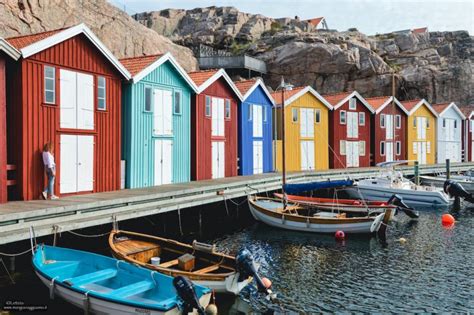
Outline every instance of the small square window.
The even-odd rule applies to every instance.
[[[211,117],[211,97],[209,96],[205,96],[205,116],[207,117]]]
[[[365,113],[363,112],[359,112],[359,124],[360,126],[364,126],[365,124]]]
[[[316,109],[315,112],[315,123],[318,123],[318,125],[321,121],[321,111],[320,109]]]
[[[151,112],[152,108],[152,101],[153,91],[151,87],[145,87],[145,111],[147,112]]]
[[[97,89],[98,101],[98,109],[101,110],[106,110],[106,82],[105,77],[99,76],[97,81],[98,83]]]
[[[359,155],[361,156],[365,156],[366,154],[366,152],[365,141],[359,141]]]
[[[345,126],[346,122],[346,111],[340,111],[340,124],[344,124]]]
[[[297,108],[293,108],[292,111],[292,122],[296,123],[297,121],[298,123],[298,110]]]
[[[445,128],[446,128],[446,120],[447,119],[443,118],[443,122],[442,127]]]
[[[182,96],[181,91],[175,91],[174,94],[174,114],[181,114],[182,112],[181,104],[182,100]]]
[[[352,110],[356,110],[356,98],[351,98],[349,101],[349,109]]]
[[[231,117],[231,103],[229,99],[226,99],[225,102],[225,117],[226,119],[230,119]]]
[[[340,155],[346,155],[346,141],[344,140],[340,140]]]
[[[45,66],[44,69],[44,102],[48,104],[54,104],[56,103],[55,96],[55,67]]]
[[[251,104],[249,104],[248,113],[248,121],[252,121],[253,119],[253,105]]]
[[[395,116],[396,120],[396,128],[399,129],[401,128],[401,115],[397,115]]]
[[[382,141],[380,143],[380,155],[383,156],[385,155],[385,143],[386,142]]]
[[[380,126],[381,128],[385,128],[385,114],[381,114],[380,117]]]
[[[396,143],[396,155],[401,155],[401,143],[402,142],[398,141]]]

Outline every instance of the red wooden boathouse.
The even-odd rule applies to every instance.
[[[234,176],[238,176],[238,104],[242,97],[239,91],[223,69],[218,70],[209,70],[192,72],[188,74],[198,87],[198,93],[193,96],[191,105],[192,111],[191,120],[191,175],[193,180],[201,180]]]
[[[371,148],[372,164],[375,165],[382,162],[388,162],[398,160],[406,160],[406,132],[408,112],[398,100],[391,96],[384,96],[365,99],[375,111],[371,118]]]
[[[366,167],[370,166],[370,135],[371,115],[374,111],[361,95],[357,91],[326,95],[322,96],[333,106],[330,117],[330,125],[329,141],[330,149],[329,154],[330,168],[361,167]]]
[[[6,106],[7,99],[6,98],[6,65],[7,61],[14,61],[18,60],[20,56],[20,52],[17,50],[2,38],[0,38],[0,203],[3,203],[7,201],[7,195],[9,183],[7,175],[8,169],[9,167],[7,159],[7,120],[6,113],[7,109]]]
[[[37,199],[44,188],[46,180],[41,154],[44,144],[51,141],[55,148],[56,173],[55,194],[59,195],[116,190],[120,188],[121,116],[121,79],[130,79],[130,74],[87,26],[81,24],[69,28],[7,39],[8,43],[21,52],[22,58],[18,63],[9,65],[11,75],[7,85],[11,97],[8,103],[8,157],[11,164],[17,165],[17,197],[26,200]]]
[[[460,108],[466,118],[463,120],[462,127],[462,133],[461,131],[462,138],[462,142],[463,162],[470,162],[474,161],[473,147],[474,135],[474,105],[468,105]]]

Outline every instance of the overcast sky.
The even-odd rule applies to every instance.
[[[302,19],[322,16],[326,18],[329,28],[343,30],[353,27],[369,35],[399,30],[428,26],[430,31],[468,30],[470,34],[474,36],[474,0],[419,0],[415,1],[405,0],[213,0],[108,0],[131,14],[139,12],[175,8],[189,9],[214,5],[219,6],[233,6],[244,12],[260,14],[271,17],[291,17],[298,16]]]

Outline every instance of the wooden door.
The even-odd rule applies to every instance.
[[[386,162],[390,162],[394,160],[394,143],[392,142],[385,142],[385,154]]]
[[[173,166],[172,162],[173,142],[172,140],[164,139],[155,140],[155,158],[154,169],[155,173],[154,178],[154,186],[159,185],[168,184],[172,183],[172,172]]]
[[[77,136],[73,135],[61,135],[60,138],[60,184],[59,182],[60,190],[60,194],[74,193],[77,192],[77,180],[78,176],[77,169]]]
[[[347,137],[350,138],[358,138],[358,113],[356,112],[347,112]]]
[[[173,131],[173,124],[172,91],[168,90],[155,89],[153,93],[154,100],[153,105],[153,134],[158,136],[163,135],[172,135]]]
[[[94,79],[92,75],[81,73],[77,73],[77,129],[94,130]]]
[[[75,72],[67,70],[60,69],[60,128],[69,129],[77,129],[77,105],[76,90],[77,82],[76,84],[77,77]],[[67,142],[66,138],[64,138]]]
[[[386,127],[385,125],[386,133],[386,140],[392,140],[394,137],[394,126],[393,115],[386,115],[385,119],[386,121]]]
[[[211,120],[212,118],[211,132],[212,136],[224,136],[225,134],[224,108],[224,99],[218,98],[214,98],[213,96],[211,106],[212,107],[211,114],[212,115]]]
[[[60,140],[60,165],[61,169],[60,176],[60,193],[63,194],[94,190],[94,136],[88,135],[61,135]]]
[[[225,177],[225,142],[223,141],[213,141],[212,144],[212,178],[221,178]]]
[[[346,166],[349,167],[358,167],[359,165],[359,142],[357,141],[346,141]]]
[[[253,118],[252,116],[253,122],[253,137],[255,137],[259,138],[263,137],[263,115],[262,106],[258,105],[252,105],[253,107],[252,112]]]
[[[253,173],[256,174],[263,173],[263,141],[258,140],[254,140],[256,141],[253,141]]]

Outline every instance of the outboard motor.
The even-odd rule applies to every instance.
[[[408,216],[411,218],[415,218],[413,219],[419,218],[419,212],[414,210],[413,208],[408,206],[403,200],[403,199],[404,198],[399,195],[396,194],[392,195],[388,201],[389,204],[397,206],[397,210],[402,211]]]
[[[460,207],[460,198],[462,198],[467,201],[471,203],[474,203],[474,196],[470,193],[467,192],[462,186],[462,185],[457,182],[447,179],[449,180],[446,180],[443,186],[444,192],[451,196],[455,198],[455,207],[458,208]]]
[[[262,278],[258,274],[257,269],[255,265],[254,259],[250,251],[244,248],[239,251],[236,256],[236,260],[237,270],[239,273],[239,282],[244,280],[250,276],[251,276],[256,280],[257,286],[259,291],[269,294],[271,293],[263,283]]]
[[[184,303],[184,307],[183,314],[187,314],[193,311],[193,309],[196,309],[200,315],[204,315],[206,310],[200,305],[199,300],[194,289],[194,286],[190,280],[182,276],[178,276],[173,279],[173,284],[179,296]]]

